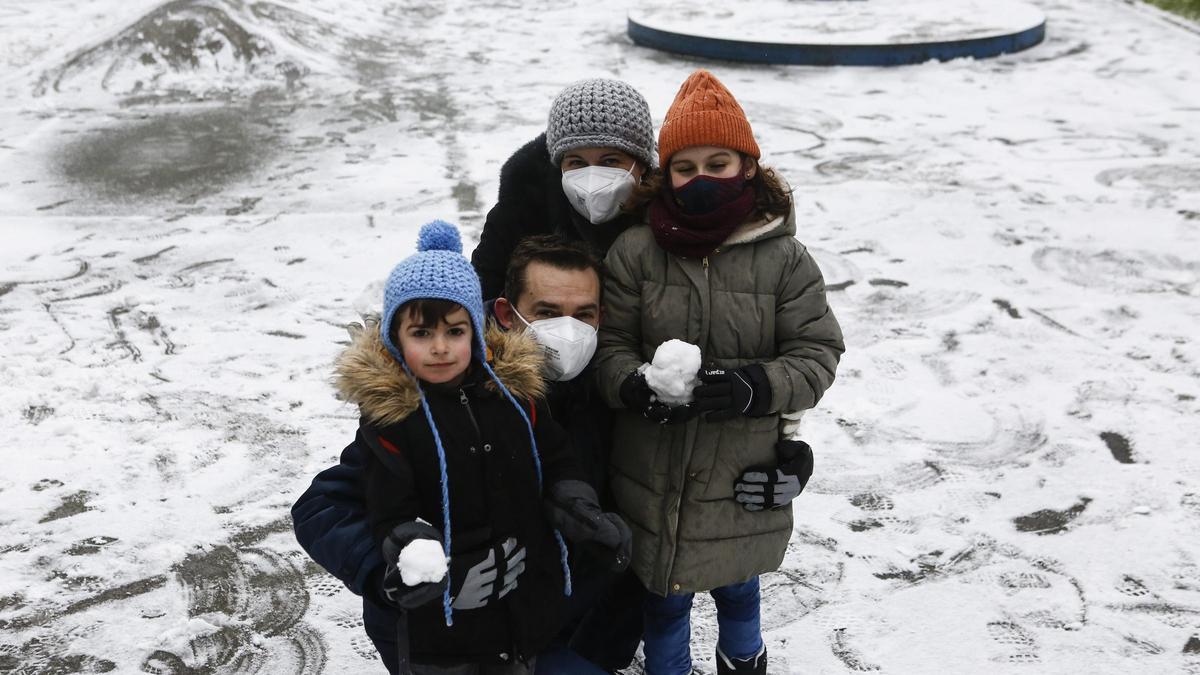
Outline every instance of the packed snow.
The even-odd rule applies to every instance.
[[[698,375],[702,360],[700,347],[678,339],[672,339],[664,342],[656,349],[651,362],[642,364],[637,371],[644,375],[648,384],[660,401],[673,405],[689,404],[693,399],[692,391],[699,382]]]
[[[781,570],[763,577],[763,624],[773,673],[1200,673],[1200,248],[1200,30],[1124,0],[1036,0],[1047,17],[1047,41],[1018,55],[896,68],[769,67],[694,61],[633,46],[625,35],[626,13],[648,3],[438,1],[8,0],[0,13],[0,424],[4,429],[0,503],[0,670],[31,672],[385,673],[363,631],[359,600],[302,554],[290,532],[289,505],[354,436],[358,413],[332,396],[331,361],[348,340],[343,326],[379,303],[357,301],[414,247],[418,226],[436,217],[464,224],[467,241],[477,236],[506,157],[542,130],[551,99],[565,84],[588,76],[622,77],[644,92],[659,122],[680,83],[698,66],[714,70],[749,113],[765,161],[795,186],[799,237],[820,264],[848,346],[833,387],[800,425],[817,458],[814,478],[794,506],[796,527]],[[710,598],[697,597],[692,646],[700,673],[712,674],[716,627]]]
[[[440,581],[445,575],[448,567],[448,560],[445,555],[441,542],[428,539],[416,539],[403,548],[398,557],[397,566],[400,571],[403,583],[409,586],[414,586],[423,583]]]

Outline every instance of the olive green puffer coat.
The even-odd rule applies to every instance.
[[[618,389],[627,376],[652,357],[661,342],[674,338],[701,346],[704,367],[730,369],[754,363],[764,364],[772,390],[771,415],[709,423],[701,418],[682,425],[661,426],[625,409],[617,414],[611,465],[613,494],[634,535],[634,570],[650,591],[661,594],[703,591],[746,580],[779,567],[792,531],[792,509],[750,513],[734,500],[734,482],[748,466],[776,464],[774,447],[779,437],[779,412],[811,409],[831,384],[844,347],[840,327],[827,303],[823,276],[807,249],[795,238],[795,215],[789,216],[744,224],[715,253],[704,259],[683,259],[659,249],[648,226],[630,228],[617,239],[606,258],[605,317],[600,331],[597,358],[601,390],[611,407],[622,408]]]

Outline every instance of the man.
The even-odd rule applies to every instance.
[[[598,395],[590,364],[596,345],[596,332],[601,320],[602,265],[581,243],[568,243],[553,234],[526,238],[515,248],[506,272],[504,294],[492,304],[492,315],[504,329],[531,330],[547,352],[548,405],[554,418],[567,430],[579,464],[606,507],[612,505],[605,486],[613,415]],[[608,572],[603,556],[576,555],[574,567],[575,590],[567,602],[567,625],[554,646],[538,657],[537,674],[614,671],[631,664],[641,637],[643,589],[635,576],[627,572],[619,575]]]

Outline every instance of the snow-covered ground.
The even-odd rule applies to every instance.
[[[1200,673],[1200,98],[1200,34],[1119,0],[1045,0],[1048,41],[1016,56],[889,69],[829,69],[701,63],[634,47],[624,35],[625,13],[640,2],[243,0],[7,0],[0,11],[0,420],[0,672],[381,673],[360,625],[357,599],[308,561],[291,537],[288,505],[354,434],[356,411],[335,401],[326,380],[363,292],[413,247],[416,226],[436,216],[460,222],[475,234],[494,198],[501,161],[542,128],[551,97],[565,84],[586,76],[618,76],[639,87],[660,119],[680,82],[698,65],[712,69],[744,103],[767,157],[796,186],[800,233],[823,267],[849,346],[835,386],[803,425],[817,455],[817,476],[795,506],[797,529],[783,569],[764,578],[764,619],[774,672]],[[694,635],[699,668],[710,673],[715,627],[709,602],[698,602]]]

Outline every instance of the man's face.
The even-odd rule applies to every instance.
[[[528,322],[564,316],[570,316],[595,328],[600,327],[600,280],[593,269],[573,270],[563,270],[538,262],[531,262],[525,270],[525,289],[514,305],[516,309]],[[522,326],[518,319],[512,327]]]

